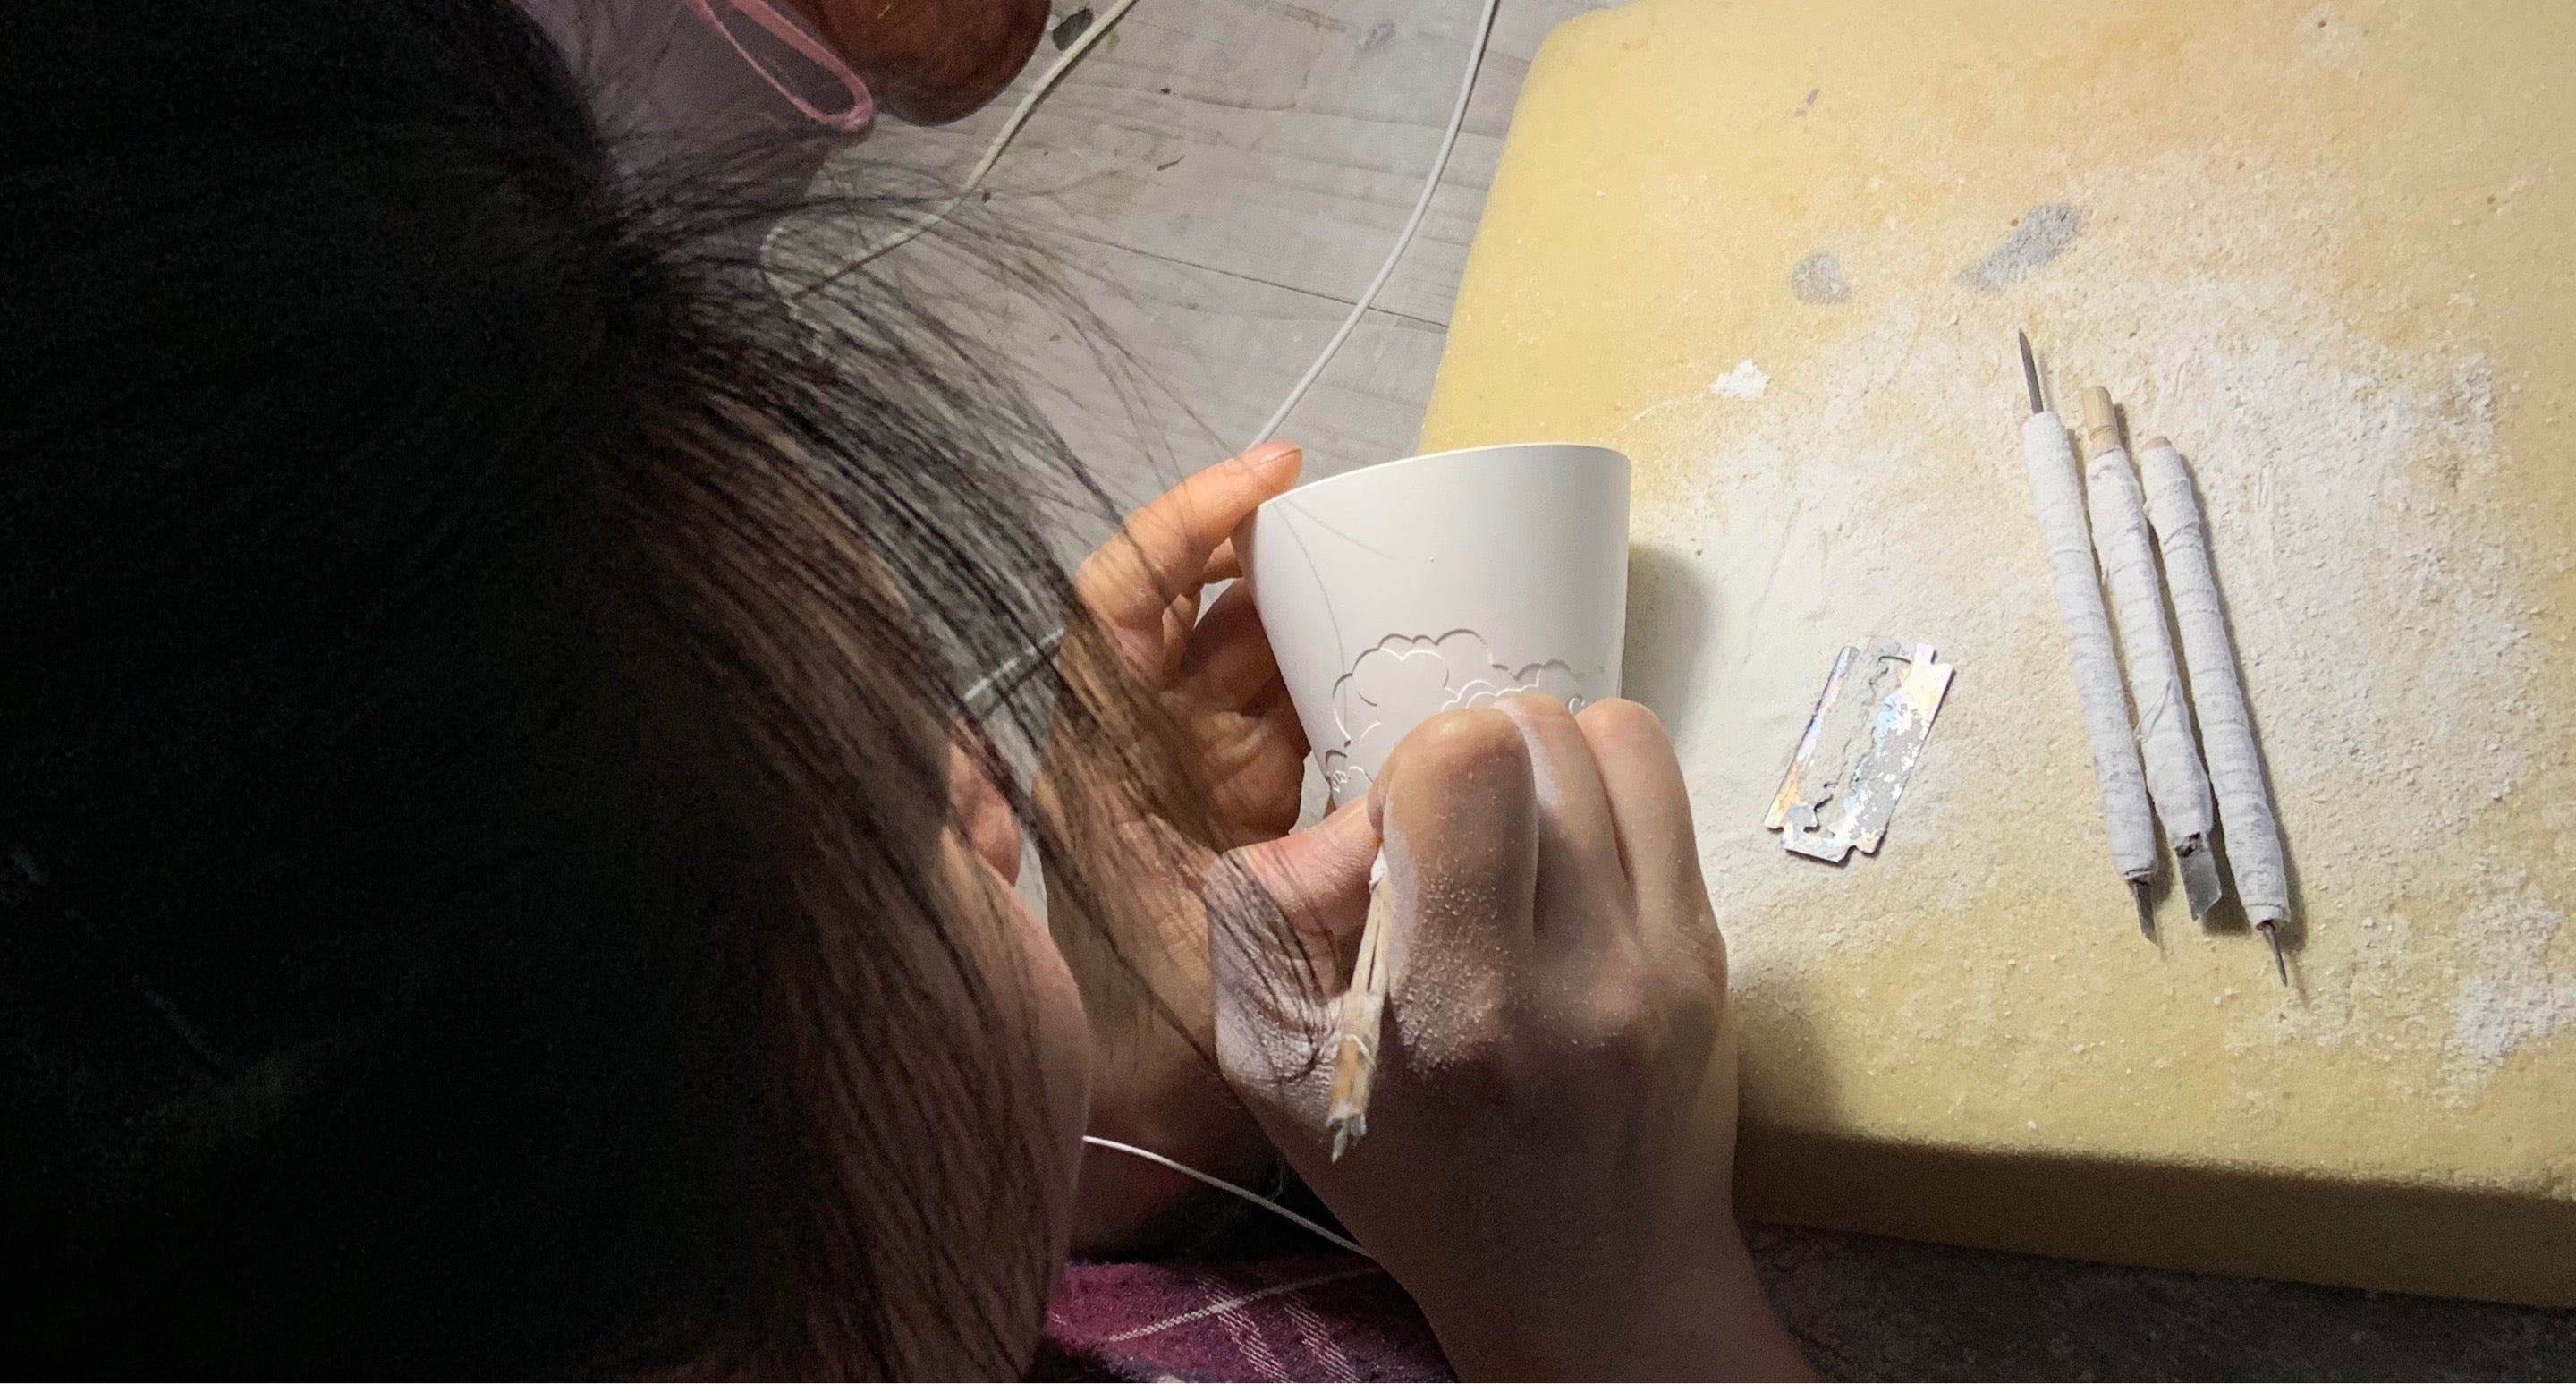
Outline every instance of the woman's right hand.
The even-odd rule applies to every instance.
[[[1219,1059],[1227,1077],[1298,1172],[1419,1303],[1462,1377],[1803,1377],[1808,1369],[1764,1300],[1731,1211],[1736,1108],[1735,1052],[1725,1017],[1725,953],[1702,882],[1683,780],[1659,721],[1629,701],[1596,702],[1577,717],[1549,698],[1529,694],[1429,721],[1396,749],[1370,796],[1303,834],[1233,852],[1208,881]],[[1328,1034],[1367,904],[1367,873],[1382,840],[1394,905],[1388,942],[1392,978],[1366,1136],[1336,1164],[1327,1153]]]

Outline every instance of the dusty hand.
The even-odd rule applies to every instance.
[[[1598,702],[1576,717],[1545,697],[1525,696],[1430,721],[1397,748],[1369,801],[1293,838],[1234,852],[1208,881],[1220,1065],[1277,1146],[1357,1236],[1415,1296],[1464,1376],[1784,1376],[1806,1370],[1755,1284],[1730,1205],[1736,1093],[1733,1044],[1724,1023],[1725,958],[1699,872],[1684,783],[1658,721],[1632,702]],[[1367,1136],[1339,1163],[1329,1161],[1323,1123],[1330,1072],[1318,1058],[1366,904],[1366,875],[1382,832],[1394,907],[1390,990]]]

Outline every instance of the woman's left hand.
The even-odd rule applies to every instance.
[[[1275,1160],[1266,1140],[1213,1068],[1213,1006],[1199,877],[1220,851],[1281,836],[1296,824],[1307,744],[1245,584],[1238,582],[1207,604],[1206,587],[1241,574],[1229,537],[1257,506],[1293,485],[1303,457],[1292,444],[1271,443],[1196,473],[1138,511],[1074,574],[1081,610],[1062,657],[1075,715],[1060,719],[1040,788],[1060,840],[1097,875],[1078,891],[1049,875],[1050,927],[1081,985],[1092,1036],[1092,1133],[1147,1147],[1218,1174],[1248,1181]],[[1093,1150],[1085,1158],[1076,1247],[1135,1247],[1138,1230],[1183,1204],[1196,1186],[1146,1163]],[[1134,782],[1166,768],[1184,783]]]
[[[1128,687],[1152,692],[1169,727],[1178,734],[1180,764],[1205,802],[1222,839],[1204,843],[1218,850],[1282,835],[1296,824],[1307,744],[1246,585],[1238,581],[1203,610],[1206,587],[1242,575],[1229,536],[1260,504],[1291,488],[1303,457],[1293,444],[1272,442],[1190,476],[1129,517],[1118,534],[1091,555],[1074,574],[1075,592]]]

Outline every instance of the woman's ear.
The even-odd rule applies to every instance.
[[[1008,884],[1016,885],[1022,857],[1020,826],[1009,804],[973,757],[961,746],[952,745],[950,779],[951,815],[972,850]]]

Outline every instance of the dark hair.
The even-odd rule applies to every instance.
[[[834,274],[819,310],[792,319],[761,280],[752,228],[776,213],[729,196],[717,161],[621,175],[554,48],[499,0],[256,0],[164,6],[21,0],[0,19],[0,849],[0,1257],[19,1272],[0,1318],[17,1370],[121,1374],[1011,1371],[1025,1361],[1036,1305],[979,1289],[998,1259],[1042,1287],[1054,1252],[1035,1160],[1034,1055],[997,1038],[1008,994],[963,954],[933,870],[962,671],[1003,663],[1067,610],[1046,516],[1107,503],[969,342],[860,273]],[[1085,699],[1037,697],[1000,733],[1035,741],[1049,713],[1094,734]],[[966,740],[998,772],[993,733]]]

